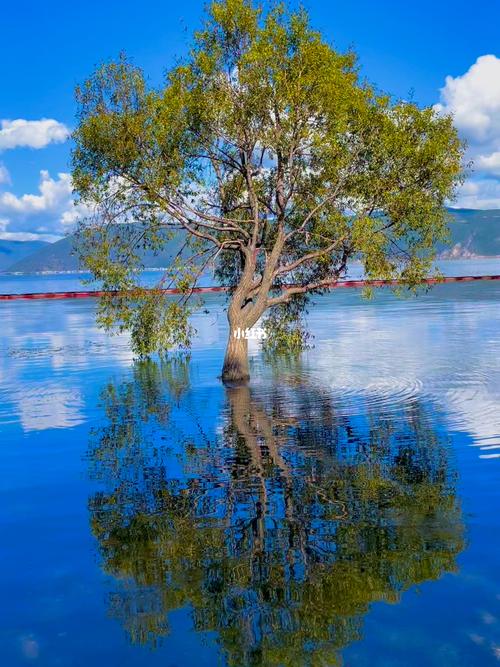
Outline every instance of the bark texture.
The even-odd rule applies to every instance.
[[[229,337],[222,372],[222,381],[230,383],[237,383],[249,381],[250,376],[249,372],[248,353],[248,340],[244,338],[239,338],[235,336],[238,326],[230,326]]]

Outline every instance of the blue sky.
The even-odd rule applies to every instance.
[[[154,85],[160,82],[165,69],[186,52],[191,33],[199,26],[205,3],[193,0],[173,2],[115,0],[70,3],[50,0],[43,2],[5,3],[2,9],[2,38],[0,45],[0,238],[52,238],[70,231],[78,212],[72,204],[69,157],[71,145],[68,135],[75,124],[74,86],[90,74],[96,64],[114,58],[124,49],[146,73]],[[500,45],[498,29],[500,22],[500,2],[479,0],[476,4],[446,0],[407,2],[403,0],[304,1],[314,24],[341,51],[353,46],[358,53],[364,74],[380,88],[399,97],[407,97],[412,90],[416,101],[423,105],[439,104],[455,114],[457,128],[469,144],[469,157],[474,160],[475,172],[460,194],[457,205],[478,208],[500,208]]]

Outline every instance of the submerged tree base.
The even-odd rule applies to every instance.
[[[244,338],[235,337],[235,331],[231,328],[221,376],[224,383],[246,383],[250,378],[248,358],[248,341]]]
[[[221,378],[224,384],[235,385],[246,384],[250,379],[249,373],[241,373],[238,367],[228,367],[224,366]]]

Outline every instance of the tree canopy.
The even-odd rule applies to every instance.
[[[361,260],[367,277],[398,278],[403,286],[415,288],[431,268],[435,244],[447,234],[446,204],[460,181],[463,149],[450,117],[382,93],[361,78],[354,53],[339,53],[312,28],[305,10],[289,11],[284,4],[258,8],[251,0],[224,0],[210,4],[203,28],[195,34],[190,54],[168,72],[160,88],[150,87],[142,72],[124,57],[100,67],[77,91],[79,113],[73,157],[73,183],[82,203],[93,212],[81,227],[79,250],[85,265],[107,290],[119,292],[101,300],[100,323],[130,330],[135,350],[142,355],[189,343],[192,288],[208,265],[213,267],[218,282],[231,288],[228,310],[230,337],[223,373],[228,380],[248,377],[246,342],[233,339],[233,329],[251,327],[267,312],[268,345],[301,348],[305,333],[302,318],[308,299],[345,274],[349,260]],[[178,300],[168,300],[160,289],[146,290],[139,285],[140,248],[159,249],[177,234],[183,245],[156,287],[176,286],[182,291]],[[110,231],[125,221],[120,235]]]

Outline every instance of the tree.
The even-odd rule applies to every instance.
[[[80,228],[80,254],[85,265],[111,294],[100,301],[100,324],[131,330],[135,349],[141,356],[179,344],[189,346],[192,289],[208,264],[213,264],[219,282],[231,288],[228,308],[229,338],[222,374],[223,380],[243,380],[249,377],[246,339],[234,337],[235,330],[253,327],[265,314],[269,345],[300,348],[304,342],[303,313],[309,299],[345,274],[348,261],[357,258],[363,262],[367,277],[398,278],[404,286],[415,288],[431,268],[435,243],[447,235],[447,219],[444,206],[461,180],[462,147],[450,117],[405,101],[395,101],[361,80],[353,53],[339,54],[312,29],[305,11],[290,12],[281,4],[264,11],[249,0],[222,0],[211,4],[203,30],[197,33],[188,58],[170,70],[161,89],[149,88],[141,71],[124,58],[100,67],[77,91],[79,122],[74,135],[73,182],[81,203],[93,211]],[[156,288],[149,292],[139,285],[140,249],[159,250],[172,238],[179,239],[178,252]],[[178,300],[168,300],[159,288],[169,284],[182,292]]]
[[[352,414],[319,387],[296,382],[282,373],[266,389],[265,400],[245,386],[227,387],[218,417],[207,419],[200,393],[190,386],[186,365],[146,361],[135,363],[133,377],[120,384],[109,384],[101,395],[108,419],[92,433],[87,459],[91,476],[98,479],[102,488],[89,498],[91,529],[98,542],[104,571],[116,580],[109,604],[111,615],[120,620],[133,643],[157,646],[170,631],[170,615],[176,609],[189,608],[195,631],[216,633],[226,663],[231,666],[338,665],[341,649],[362,638],[363,619],[374,601],[399,602],[402,594],[411,587],[457,570],[456,557],[464,549],[463,520],[456,492],[456,474],[447,439],[426,406],[419,400],[396,411],[370,405],[364,418]]]

